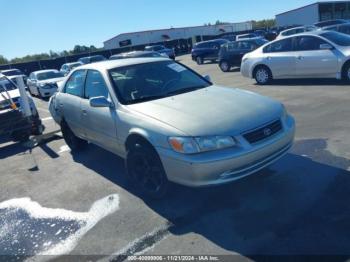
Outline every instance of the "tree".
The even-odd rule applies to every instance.
[[[5,56],[0,55],[0,64],[8,64],[9,61],[4,57]]]
[[[276,23],[275,19],[265,19],[263,20],[255,21],[251,21],[253,26],[253,29],[266,28],[270,28],[275,26],[276,24]]]

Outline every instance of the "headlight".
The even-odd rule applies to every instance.
[[[195,138],[196,141],[199,146],[199,147],[202,152],[216,150],[231,147],[235,146],[236,143],[235,142],[233,138],[228,136],[215,136],[211,137],[201,137]]]
[[[198,153],[199,151],[199,149],[193,138],[185,137],[170,137],[169,139],[169,143],[174,151],[181,153],[190,154]]]
[[[174,151],[181,153],[188,154],[192,154],[202,152],[212,151],[232,147],[236,145],[235,140],[229,136],[209,136],[207,137],[198,137],[194,138],[186,137],[173,137],[169,138],[169,143]]]
[[[43,87],[47,84],[43,83],[39,83],[38,85],[39,87]]]

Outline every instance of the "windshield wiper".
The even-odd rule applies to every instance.
[[[166,97],[163,95],[150,95],[152,96],[147,96],[143,97],[128,101],[128,104],[132,104],[137,103],[144,102],[152,100],[160,99]]]
[[[167,95],[165,96],[169,96],[176,95],[189,92],[193,91],[207,87],[208,86],[204,86],[200,85],[202,86],[197,86],[189,87],[177,90],[171,91],[165,94]]]

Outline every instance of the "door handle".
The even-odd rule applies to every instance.
[[[298,61],[299,60],[303,60],[305,58],[302,56],[297,56]]]

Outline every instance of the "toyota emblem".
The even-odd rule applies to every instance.
[[[272,132],[270,128],[265,128],[263,131],[265,137],[266,135],[266,137],[271,135]]]

